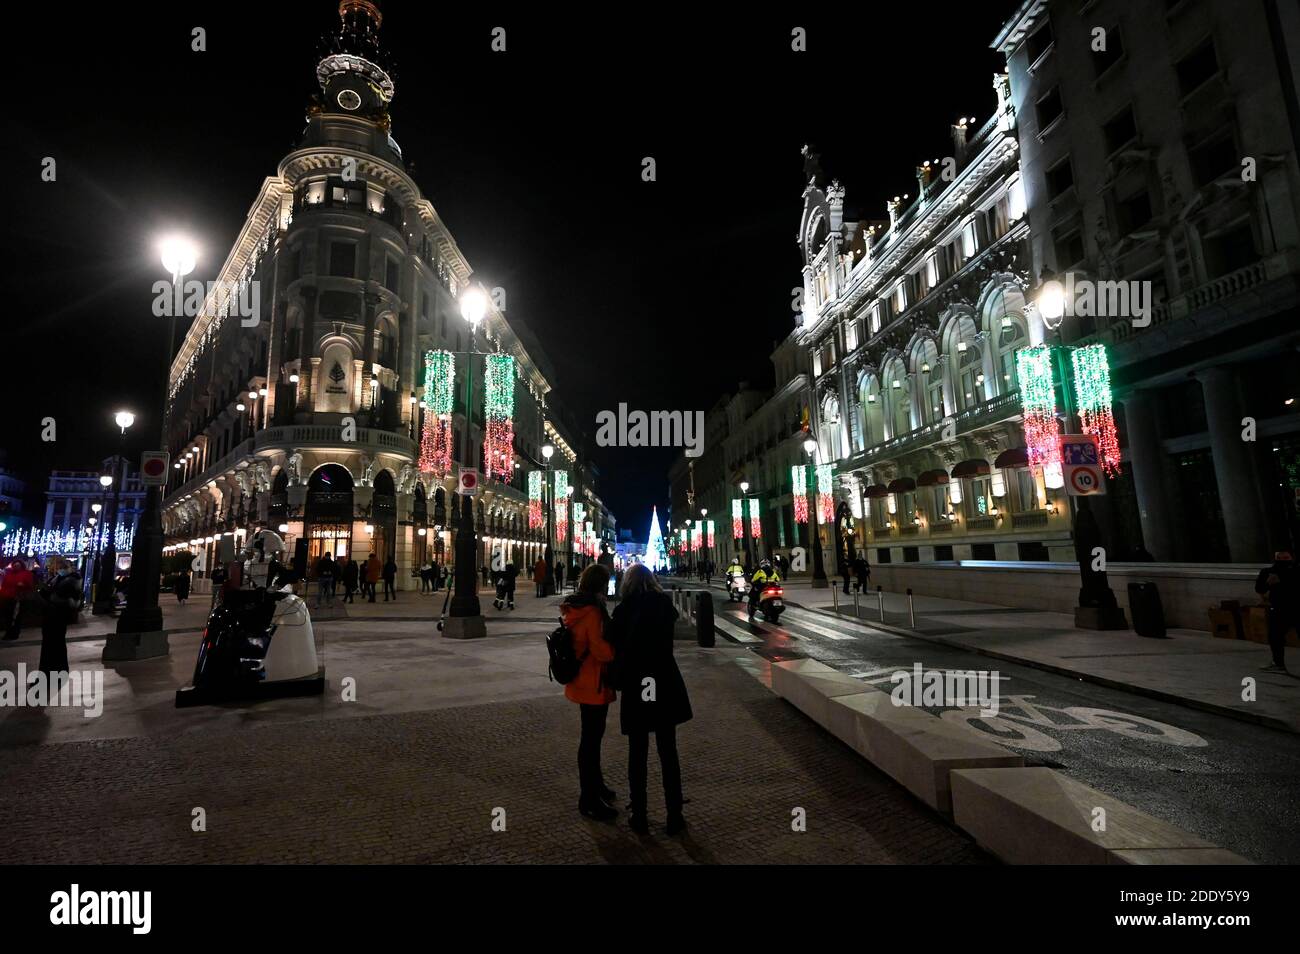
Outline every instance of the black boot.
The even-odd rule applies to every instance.
[[[578,808],[581,815],[599,821],[611,821],[619,815],[617,809],[605,804],[598,799],[587,800],[580,799]]]
[[[649,835],[649,830],[648,820],[645,812],[634,812],[629,816],[629,828],[634,832],[640,835]]]
[[[666,824],[666,831],[669,836],[674,836],[684,831],[687,827],[686,822],[680,810],[669,812]]]

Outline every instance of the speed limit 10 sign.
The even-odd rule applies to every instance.
[[[1064,435],[1061,441],[1061,456],[1065,486],[1070,496],[1087,496],[1107,493],[1102,472],[1099,450],[1096,439],[1088,435]]]

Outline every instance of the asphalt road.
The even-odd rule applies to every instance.
[[[789,606],[778,626],[761,620],[747,621],[744,604],[730,603],[719,594],[714,601],[717,633],[773,660],[803,656],[814,658],[887,691],[893,690],[892,673],[920,664],[925,670],[998,671],[999,714],[987,722],[974,710],[940,706],[925,707],[955,721],[969,716],[971,726],[1025,757],[1027,765],[1046,765],[1261,864],[1300,862],[1300,740],[1292,734],[876,629],[867,624]]]

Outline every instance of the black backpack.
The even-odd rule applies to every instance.
[[[577,657],[573,644],[572,632],[562,623],[545,639],[549,658],[549,675],[552,680],[561,684],[568,684],[576,678],[581,668],[581,660]]]

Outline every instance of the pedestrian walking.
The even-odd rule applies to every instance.
[[[397,570],[397,566],[395,562],[395,554],[391,554],[383,567],[382,573],[384,590],[384,602],[390,601],[390,593],[392,600],[396,601],[395,585],[395,581]]]
[[[660,761],[669,836],[685,830],[680,762],[676,745],[676,727],[693,717],[686,686],[673,656],[673,630],[678,613],[650,570],[639,563],[626,572],[619,603],[611,619],[609,637],[617,662],[617,689],[624,690],[620,711],[621,731],[629,740],[630,827],[639,834],[648,834],[647,787],[649,735],[654,733]]]
[[[615,654],[604,636],[609,619],[605,604],[605,594],[609,576],[605,567],[594,565],[585,570],[573,595],[563,601],[560,608],[563,623],[572,635],[574,654],[582,662],[577,676],[565,686],[565,696],[580,707],[580,740],[578,754],[580,793],[578,808],[582,816],[608,822],[618,815],[612,804],[617,794],[605,784],[601,764],[601,746],[610,704],[617,696],[605,677],[605,666],[613,660]]]
[[[335,571],[335,567],[331,552],[325,551],[317,561],[315,569],[317,580],[317,592],[316,607],[321,606],[323,602],[328,602],[332,605],[333,594],[332,589]]]
[[[519,574],[519,569],[512,561],[503,572],[503,576],[505,587],[506,607],[511,610],[515,609],[514,602],[517,578]]]
[[[190,572],[189,567],[184,567],[176,574],[174,590],[179,605],[184,606],[189,596],[191,587]]]
[[[341,575],[345,591],[343,603],[354,603],[354,594],[358,587],[359,577],[359,569],[357,561],[345,557]]]
[[[81,580],[69,562],[61,557],[51,557],[46,564],[46,578],[39,594],[44,604],[42,615],[42,642],[38,669],[48,677],[58,674],[67,674],[69,667],[66,634],[68,624],[75,619],[82,596]]]
[[[369,602],[376,603],[376,588],[383,572],[378,555],[372,552],[368,557],[364,572],[364,578]]]
[[[870,576],[870,566],[864,554],[859,554],[853,562],[853,566],[857,582],[857,588],[859,592],[865,592],[869,590]]]
[[[446,583],[449,574],[447,568],[442,564],[435,562],[435,591],[440,591]]]
[[[563,593],[564,563],[557,563],[555,569],[556,592]]]
[[[1271,663],[1262,670],[1266,672],[1287,672],[1285,661],[1285,634],[1294,626],[1300,634],[1300,571],[1290,549],[1275,552],[1273,565],[1259,572],[1254,591],[1266,597],[1268,604],[1267,615],[1269,643],[1272,657]]]
[[[536,597],[540,598],[544,595],[544,591],[546,564],[544,558],[539,558],[534,567],[533,574],[533,578],[536,588]]]
[[[419,572],[419,576],[421,581],[421,593],[432,592],[433,565],[431,561],[426,560]]]
[[[14,640],[20,636],[23,612],[23,601],[36,591],[34,577],[24,560],[16,559],[10,563],[0,584],[0,623],[5,627],[4,640]]]

